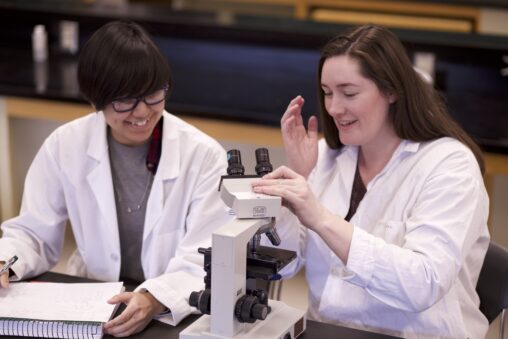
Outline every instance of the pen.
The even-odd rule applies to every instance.
[[[18,258],[15,254],[11,259],[8,260],[0,270],[0,275],[9,270],[12,265],[18,260]]]

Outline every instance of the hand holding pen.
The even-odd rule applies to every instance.
[[[9,270],[14,263],[18,260],[18,257],[15,255],[7,261],[2,267],[0,270],[0,287],[3,288],[8,288],[9,284]]]

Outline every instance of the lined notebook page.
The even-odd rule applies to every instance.
[[[123,282],[93,283],[69,283],[23,282],[11,283],[8,289],[0,289],[0,318],[15,318],[57,321],[80,321],[107,322],[112,316],[116,306],[108,304],[106,301],[123,290]]]

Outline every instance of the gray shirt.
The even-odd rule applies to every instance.
[[[108,137],[109,151],[115,196],[121,252],[121,266],[120,279],[126,278],[141,282],[145,280],[141,260],[142,241],[147,200],[150,192],[153,180],[153,175],[146,166],[146,159],[149,146],[149,142],[139,146],[129,146],[123,145],[115,141],[108,129]]]

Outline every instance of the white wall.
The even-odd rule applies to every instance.
[[[497,9],[489,8],[485,8],[481,10],[481,17],[480,21],[479,30],[481,33],[497,35],[508,35],[508,10]]]
[[[34,119],[14,118],[10,118],[9,121],[12,169],[14,202],[15,210],[19,210],[24,182],[25,177],[29,167],[39,148],[47,136],[63,122]]]

